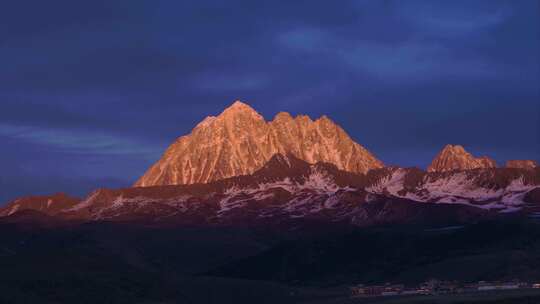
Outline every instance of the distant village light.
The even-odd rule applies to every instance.
[[[435,279],[431,279],[415,287],[406,287],[402,284],[393,284],[387,283],[383,285],[367,285],[359,284],[350,288],[351,293],[351,297],[377,297],[405,295],[433,295],[448,294],[469,293],[502,290],[522,289],[531,288],[536,288],[540,289],[540,283],[531,284],[517,280],[506,282],[494,282],[480,281],[476,283],[465,284],[457,281],[440,281]]]

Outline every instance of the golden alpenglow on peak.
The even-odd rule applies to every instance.
[[[289,114],[291,113],[281,111],[274,117],[274,121],[281,121],[279,120],[288,121],[293,120],[293,117]]]
[[[243,120],[243,119],[264,121],[264,118],[257,111],[247,104],[240,101],[236,101],[225,109],[217,116],[218,120]]]
[[[463,146],[459,145],[446,145],[433,160],[431,164],[428,168],[428,172],[444,172],[458,170],[467,170],[481,168],[494,168],[497,166],[494,160],[486,156],[484,156],[477,158],[465,150]]]
[[[536,161],[532,160],[508,160],[506,163],[505,167],[507,168],[522,169],[533,169],[537,167],[538,167],[538,163]]]
[[[233,102],[227,109],[234,109],[232,108],[241,109],[248,109],[254,111],[254,109],[252,107],[245,103],[239,100],[237,100]]]
[[[352,140],[344,130],[324,115],[315,121],[305,115],[299,115],[293,119],[289,113],[279,112],[272,121],[268,122],[250,106],[240,101],[236,101],[216,117],[209,116],[196,126],[190,134],[181,137],[169,147],[161,158],[136,182],[134,186],[147,186],[204,183],[234,176],[250,174],[264,166],[275,154],[292,155],[309,163],[325,162],[335,164],[339,169],[359,173],[364,173],[371,169],[383,167],[383,163],[376,158],[366,149]]]
[[[229,113],[253,113],[258,114],[257,111],[247,104],[241,101],[238,100],[234,102],[222,112],[222,114]]]

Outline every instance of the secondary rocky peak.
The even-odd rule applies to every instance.
[[[462,145],[456,145],[448,144],[444,146],[444,147],[440,152],[440,154],[451,155],[470,155],[465,149]]]
[[[288,122],[293,120],[294,118],[289,114],[291,113],[285,112],[280,112],[274,117],[273,121],[278,122]]]
[[[250,174],[261,168],[276,154],[291,155],[312,164],[322,161],[336,165],[339,169],[359,173],[364,173],[371,169],[379,168],[384,165],[368,151],[350,138],[345,131],[327,117],[322,117],[315,122],[306,115],[299,115],[294,118],[287,112],[279,112],[272,121],[268,122],[252,108],[244,103],[237,101],[215,118],[210,116],[198,125],[191,134],[180,137],[174,144],[169,147],[164,155],[135,185],[140,186],[203,183],[234,176]]]
[[[485,168],[496,168],[497,166],[497,165],[496,161],[491,158],[487,156],[480,156],[482,157],[478,158],[477,159],[484,169]]]
[[[458,170],[467,170],[481,168],[492,168],[496,167],[496,162],[492,159],[486,156],[484,156],[477,158],[465,150],[463,146],[459,145],[446,145],[443,149],[433,160],[431,164],[428,168],[428,172],[442,172]]]
[[[538,167],[538,163],[536,161],[532,160],[510,160],[506,162],[506,167],[508,168],[527,169],[533,169],[537,167]]]
[[[304,124],[308,124],[313,123],[313,120],[307,115],[299,115],[295,117],[295,120],[299,122],[300,123]]]
[[[324,115],[323,115],[317,119],[316,122],[329,123],[334,123],[328,116]]]

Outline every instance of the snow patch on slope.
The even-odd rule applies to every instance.
[[[301,214],[318,212],[326,208],[331,208],[339,202],[336,198],[332,199],[338,191],[352,191],[355,189],[348,187],[339,187],[327,173],[316,168],[312,167],[309,173],[302,182],[297,182],[292,180],[288,177],[282,180],[259,184],[255,187],[241,189],[237,187],[232,187],[225,190],[224,197],[218,203],[220,209],[217,213],[220,215],[233,209],[245,206],[250,201],[259,201],[274,197],[273,190],[282,189],[294,195],[294,198],[284,204],[283,210],[290,213],[302,210]],[[290,215],[294,217],[301,215]]]
[[[379,194],[388,194],[420,202],[455,204],[462,204],[484,209],[489,210],[498,210],[501,212],[512,212],[519,211],[524,204],[523,199],[527,191],[535,187],[534,186],[525,184],[523,177],[513,180],[507,187],[498,189],[482,187],[477,185],[473,177],[468,176],[467,172],[460,172],[442,177],[426,176],[419,186],[414,189],[404,189],[404,179],[407,173],[406,169],[398,169],[389,175],[384,177],[379,182],[365,189],[369,192]]]
[[[7,215],[8,215],[8,216],[13,214],[19,210],[20,209],[20,205],[19,204],[15,204],[10,210]]]
[[[407,172],[407,171],[401,168],[396,170],[391,174],[384,177],[378,182],[371,186],[366,188],[366,191],[374,193],[378,193],[380,194],[385,193],[389,193],[395,196],[398,196],[398,192],[403,189],[404,178]]]
[[[97,190],[93,192],[92,193],[89,197],[77,204],[71,208],[67,209],[66,212],[74,211],[78,211],[86,208],[91,206],[94,202],[95,200],[101,192],[101,190]]]

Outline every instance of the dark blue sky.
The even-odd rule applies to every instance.
[[[471,153],[492,155],[501,165],[507,159],[540,159],[540,1],[433,1],[155,1],[34,1],[18,0],[3,4],[0,13],[0,125],[0,202],[22,195],[61,191],[81,195],[94,188],[127,186],[146,170],[175,138],[189,132],[196,123],[208,115],[216,114],[237,98],[249,103],[269,120],[279,111],[308,114],[315,118],[325,113],[346,129],[350,135],[387,164],[425,167],[446,143],[463,144]]]

